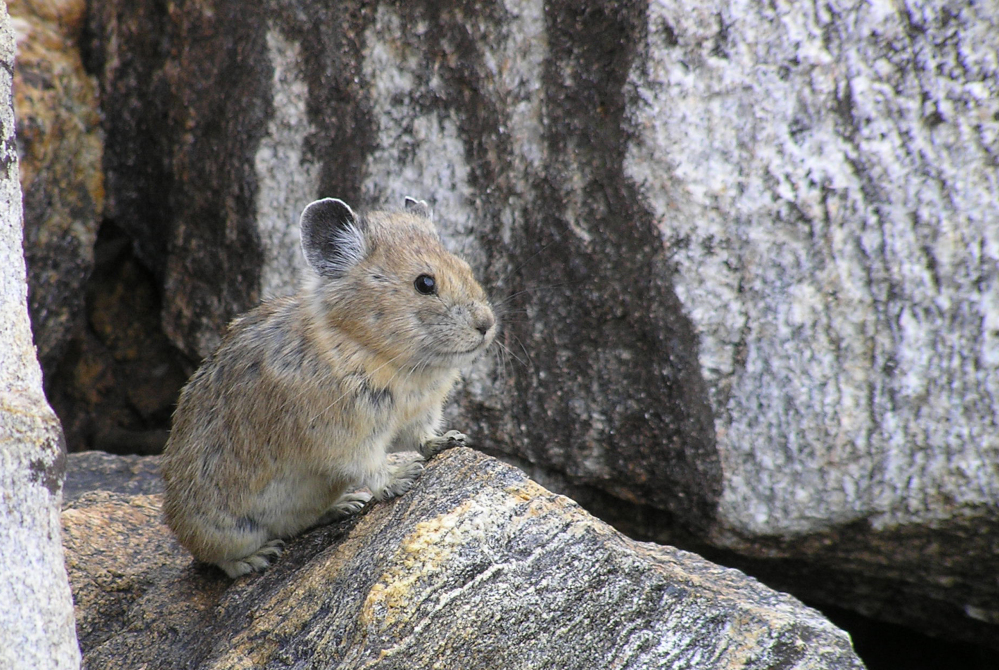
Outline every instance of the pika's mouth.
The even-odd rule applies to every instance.
[[[490,343],[490,338],[483,337],[481,341],[469,348],[461,350],[443,351],[435,352],[434,356],[444,361],[479,355]]]
[[[485,348],[487,343],[485,339],[481,342],[469,349],[461,351],[454,352],[450,355],[454,356],[458,356],[469,355],[480,351]]]

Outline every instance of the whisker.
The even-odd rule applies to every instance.
[[[513,358],[526,368],[528,367],[527,363],[526,363],[512,352],[506,345],[501,342],[497,341],[498,347],[509,356]]]
[[[519,296],[535,292],[552,291],[559,288],[563,288],[574,285],[578,285],[580,283],[574,283],[564,282],[564,283],[549,285],[542,285],[525,288],[515,292],[503,298],[495,303],[495,305],[503,305],[508,303]]]
[[[515,335],[512,335],[530,362],[532,368],[536,368],[536,367],[530,354],[520,338]]]

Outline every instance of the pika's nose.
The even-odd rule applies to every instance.
[[[495,324],[495,318],[491,311],[485,310],[478,314],[474,326],[484,337],[488,332]]]

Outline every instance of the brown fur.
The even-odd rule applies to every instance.
[[[458,375],[458,368],[476,358],[492,341],[496,328],[492,309],[466,263],[443,249],[423,203],[406,202],[412,212],[374,212],[360,219],[341,201],[323,200],[303,211],[303,247],[316,273],[297,294],[267,302],[233,321],[218,350],[204,362],[182,391],[164,458],[165,518],[181,542],[197,559],[218,565],[232,577],[266,568],[281,552],[282,541],[315,524],[358,511],[371,496],[353,491],[366,486],[380,501],[408,491],[422,469],[422,459],[465,439],[456,431],[438,436],[442,406]],[[397,466],[387,465],[386,452],[392,448],[420,450],[422,456]],[[434,276],[437,295],[422,295],[413,285],[420,274]],[[327,219],[336,219],[336,238],[322,238]],[[305,233],[319,229],[316,239]]]

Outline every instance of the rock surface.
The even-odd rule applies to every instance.
[[[27,302],[28,290],[23,252],[22,214],[18,159],[15,147],[15,118],[11,98],[15,52],[15,37],[5,4],[0,3],[0,556],[0,668],[15,670],[46,668],[71,670],[79,667],[80,659],[73,622],[73,609],[60,540],[59,512],[65,465],[65,452],[58,420],[47,403],[42,390],[42,374],[32,341]]]
[[[715,444],[726,476],[710,541],[757,557],[817,560],[841,568],[820,595],[853,598],[867,613],[898,609],[898,620],[929,620],[952,633],[964,625],[967,638],[999,640],[999,583],[987,576],[999,569],[995,548],[999,536],[999,225],[999,6],[945,3],[829,3],[821,8],[791,5],[743,8],[707,1],[691,12],[688,3],[666,2],[651,6],[641,54],[628,73],[628,119],[633,134],[623,168],[652,212],[675,267],[675,290],[697,333],[699,362],[715,415]],[[879,589],[848,576],[876,576]]]
[[[63,514],[67,561],[77,605],[77,619],[86,668],[282,668],[532,668],[863,668],[851,650],[848,637],[815,612],[733,570],[717,567],[687,552],[631,541],[584,512],[569,499],[550,493],[513,468],[470,450],[458,449],[436,459],[409,493],[394,501],[373,506],[359,517],[315,530],[290,543],[283,558],[266,573],[232,581],[213,568],[193,564],[161,522],[159,495],[90,492],[68,505]]]
[[[103,206],[102,139],[95,81],[84,71],[78,43],[85,19],[85,0],[11,0],[8,4],[17,38],[17,55],[14,72],[14,101],[17,118],[17,144],[20,161],[24,212],[24,241],[29,287],[29,308],[38,355],[46,375],[52,373],[82,324],[85,283],[94,265],[94,246]]]
[[[34,339],[43,370],[48,398],[60,418],[69,449],[142,450],[150,454],[161,450],[177,392],[190,371],[162,333],[159,311],[159,287],[130,251],[134,242],[105,221],[101,228],[104,205],[103,142],[95,79],[84,70],[80,48],[87,10],[85,0],[15,0],[8,3],[19,44],[13,79],[25,222],[24,242],[29,284],[29,303]]]
[[[316,0],[248,5],[234,1],[160,3],[116,0],[92,8],[90,60],[106,102],[109,206],[167,292],[162,322],[175,344],[194,357],[209,353],[226,321],[264,296],[292,289],[300,267],[295,244],[297,212],[314,196],[336,195],[359,207],[393,205],[409,194],[431,201],[446,241],[465,253],[506,313],[498,353],[471,371],[451,418],[473,429],[478,443],[575,492],[636,535],[678,538],[751,564],[796,592],[892,621],[974,641],[999,640],[999,429],[999,212],[999,76],[999,9],[995,4],[827,3],[818,9],[797,4],[608,2],[593,8],[565,1],[507,0],[501,3],[344,3],[335,10]]]
[[[794,6],[729,10],[729,3],[706,2],[692,12],[685,3],[663,2],[651,7],[642,55],[628,73],[628,120],[636,134],[623,166],[652,211],[674,264],[677,294],[697,333],[700,366],[716,413],[716,444],[728,477],[718,507],[719,533],[794,536],[864,519],[874,531],[967,516],[995,517],[999,486],[999,234],[999,60],[998,7],[948,6],[830,3],[821,10]]]
[[[63,488],[63,504],[68,505],[84,494],[93,491],[102,491],[126,495],[139,495],[162,494],[164,490],[164,484],[160,472],[160,460],[159,456],[112,455],[102,451],[90,451],[70,454],[66,478]]]

